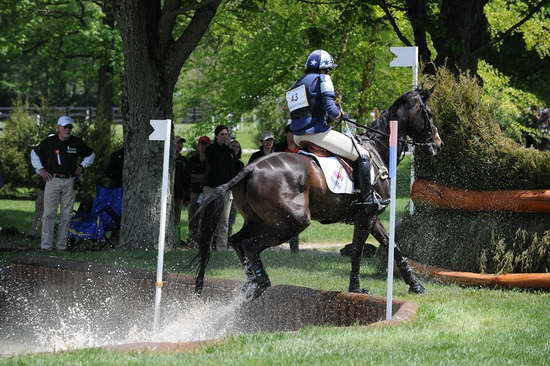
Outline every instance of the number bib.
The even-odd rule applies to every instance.
[[[286,93],[286,98],[288,107],[290,112],[309,106],[305,86],[304,84],[303,84],[287,92]]]

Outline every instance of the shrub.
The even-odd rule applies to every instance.
[[[484,91],[476,79],[463,75],[455,76],[444,69],[438,69],[436,76],[427,80],[426,85],[436,86],[430,104],[434,113],[434,119],[445,145],[437,157],[428,157],[419,152],[415,157],[415,170],[418,178],[433,180],[448,186],[476,190],[550,189],[550,153],[524,148],[505,134],[497,120],[509,106],[502,107],[503,99],[497,93]],[[549,271],[549,247],[550,213],[540,214],[505,212],[475,212],[441,209],[418,204],[414,215],[404,217],[397,231],[398,241],[405,254],[423,263],[462,271],[512,272]]]
[[[486,94],[475,79],[462,74],[456,77],[444,69],[439,69],[436,76],[427,82],[435,87],[431,103],[436,124],[445,143],[443,150],[436,158],[420,158],[415,160],[418,177],[435,180],[446,185],[467,189],[487,190],[510,189],[540,189],[550,187],[550,153],[524,148],[503,133],[496,119],[500,106],[500,101]]]

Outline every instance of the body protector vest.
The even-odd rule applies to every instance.
[[[296,82],[290,90],[286,94],[286,99],[290,114],[291,122],[290,130],[297,135],[311,134],[324,132],[330,129],[329,120],[339,116],[340,110],[334,101],[335,93],[333,85],[330,76],[326,74],[312,73],[308,73]]]

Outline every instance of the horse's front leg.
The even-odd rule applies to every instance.
[[[409,293],[422,294],[426,292],[426,290],[422,285],[418,278],[414,274],[412,270],[396,244],[395,243],[394,252],[394,259],[397,267],[403,280],[409,287]],[[375,238],[381,245],[381,246],[387,250],[389,243],[389,238],[387,233],[379,219],[378,218],[373,227],[372,233]]]
[[[360,284],[360,268],[364,244],[374,223],[374,215],[369,216],[366,221],[362,215],[362,212],[358,212],[355,216],[351,258],[350,282],[348,291],[358,293],[368,293],[367,289],[361,289]]]

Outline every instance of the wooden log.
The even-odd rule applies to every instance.
[[[538,213],[550,213],[550,189],[546,190],[517,190],[495,191],[484,191],[466,190],[445,186],[436,182],[419,179],[414,182],[411,192],[411,197],[415,203],[424,203],[441,208],[452,209],[458,209],[470,211],[505,211]]]
[[[496,275],[488,274],[483,274],[468,272],[461,272],[451,271],[437,267],[424,265],[409,259],[408,262],[414,270],[427,277],[442,282],[473,286],[508,287],[529,288],[538,289],[550,289],[550,273],[517,273]]]

